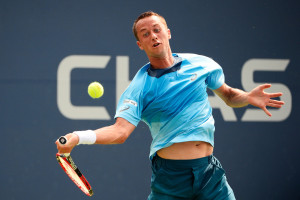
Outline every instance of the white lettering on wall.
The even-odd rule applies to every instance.
[[[282,121],[287,119],[291,112],[292,108],[292,97],[291,93],[289,89],[286,85],[279,83],[270,83],[272,84],[271,88],[264,90],[269,93],[278,92],[282,92],[284,95],[279,98],[286,103],[282,108],[271,111],[272,117],[267,116],[261,109],[257,109],[255,108],[251,109],[247,109],[242,117],[241,121],[269,121],[267,122]],[[241,75],[242,85],[245,90],[248,91],[264,83],[254,82],[254,71],[285,71],[288,65],[289,60],[285,59],[249,59],[243,66]]]
[[[131,82],[129,78],[129,57],[127,56],[117,56],[116,61],[116,106],[122,94],[130,83]]]
[[[71,71],[76,68],[99,68],[104,69],[110,60],[111,56],[97,56],[73,55],[67,57],[62,60],[58,67],[57,78],[57,102],[60,112],[66,117],[70,119],[91,120],[111,120],[111,117],[104,106],[74,106],[71,102]],[[281,109],[271,110],[272,117],[268,117],[261,109],[255,108],[248,108],[245,112],[240,121],[259,122],[267,121],[269,122],[282,121],[288,118],[292,109],[292,96],[290,90],[286,85],[279,83],[271,83],[272,87],[266,90],[266,92],[282,92],[283,96],[279,98],[286,103]],[[259,71],[270,71],[274,72],[279,71],[285,71],[290,60],[284,59],[250,59],[243,65],[241,77],[242,85],[245,91],[249,91],[254,88],[263,83],[254,82],[254,72]],[[129,56],[116,56],[116,105],[120,97],[123,92],[131,82],[129,75]],[[224,121],[238,121],[233,108],[226,105],[217,95],[208,97],[213,109],[219,108]]]
[[[73,55],[67,57],[62,60],[58,67],[57,76],[57,102],[59,110],[65,117],[70,119],[91,120],[110,120],[111,118],[109,114],[104,106],[74,106],[71,102],[71,71],[76,68],[99,68],[104,69],[109,61],[111,56],[101,56]]]

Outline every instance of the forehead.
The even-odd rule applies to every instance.
[[[136,27],[137,31],[139,31],[150,28],[156,26],[161,26],[165,25],[166,27],[166,24],[164,23],[162,18],[157,16],[149,16],[151,17],[147,17],[142,19],[137,22]]]

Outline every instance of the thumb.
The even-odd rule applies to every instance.
[[[269,116],[271,117],[273,115],[266,109],[268,108],[264,107],[262,108],[265,113]]]

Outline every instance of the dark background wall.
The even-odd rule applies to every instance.
[[[209,0],[165,1],[128,1],[116,0],[102,1],[90,0],[80,1],[48,0],[40,1],[0,0],[0,122],[1,146],[0,176],[1,182],[0,199],[88,199],[67,177],[60,168],[55,159],[56,147],[54,143],[58,137],[74,130],[94,129],[114,123],[113,119],[118,92],[124,85],[116,80],[118,72],[126,80],[131,80],[136,72],[147,60],[146,54],[138,49],[131,31],[133,21],[142,12],[152,10],[162,14],[166,19],[172,34],[171,45],[173,52],[182,52],[202,54],[213,58],[223,67],[228,85],[244,89],[256,83],[273,83],[274,87],[285,91],[286,106],[280,110],[271,110],[274,116],[268,120],[258,118],[259,114],[255,114],[251,121],[242,119],[251,107],[225,110],[218,108],[221,104],[215,105],[214,114],[216,122],[215,145],[215,156],[219,158],[226,170],[229,182],[235,192],[237,199],[248,200],[260,199],[265,200],[300,199],[299,185],[299,142],[300,138],[298,125],[299,117],[299,69],[300,63],[299,30],[299,1],[287,0],[269,0],[223,1]],[[146,199],[150,191],[150,181],[151,171],[148,156],[151,139],[149,129],[141,122],[124,145],[99,146],[77,146],[72,153],[74,159],[92,185],[95,193],[94,199],[122,200],[137,200]],[[110,58],[105,68],[85,68],[85,63],[78,64],[70,73],[70,102],[76,108],[89,107],[96,108],[100,106],[105,107],[110,119],[87,119],[66,117],[58,107],[58,69],[64,59],[70,59],[72,55],[80,59],[84,56],[106,56]],[[86,90],[89,83],[96,80],[100,81],[106,90],[104,96],[98,100],[91,99],[87,94]],[[252,68],[259,68],[252,73],[246,72],[246,76],[242,78],[242,71]],[[121,57],[129,60],[120,64],[116,61]],[[99,112],[98,118],[102,118],[104,114]],[[120,73],[121,69],[129,74]],[[130,67],[126,72],[126,63]],[[91,60],[92,64],[99,65]]]

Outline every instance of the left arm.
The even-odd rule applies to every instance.
[[[215,93],[229,106],[232,107],[242,107],[246,106],[250,104],[257,107],[261,108],[267,115],[271,116],[271,113],[267,110],[266,106],[278,108],[280,108],[284,103],[283,101],[279,101],[271,99],[271,98],[275,98],[283,95],[281,94],[283,93],[268,93],[264,92],[264,89],[270,88],[272,84],[264,84],[259,86],[255,88],[249,92],[245,92],[245,91],[239,89],[233,88],[224,83],[221,87],[212,91]]]

